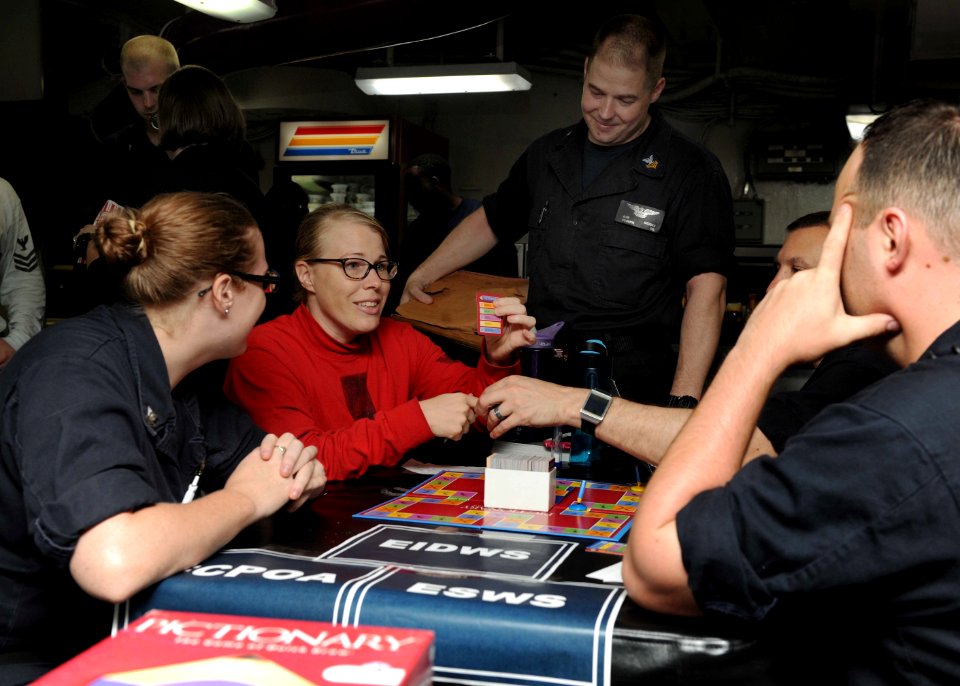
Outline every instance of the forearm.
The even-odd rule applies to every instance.
[[[4,276],[0,290],[0,302],[6,309],[10,333],[4,338],[14,350],[18,350],[27,340],[39,332],[42,326],[45,307],[45,286],[38,266],[31,272],[12,271]]]
[[[90,595],[113,602],[122,602],[144,588],[201,561],[226,544],[244,528],[258,519],[257,509],[253,501],[241,494],[228,490],[219,490],[187,504],[160,503],[134,512],[119,514],[99,524],[82,535],[70,563],[70,570],[78,584]]]
[[[725,277],[714,273],[706,273],[695,276],[687,284],[687,301],[683,314],[681,325],[678,362],[671,391],[671,395],[700,397],[717,349],[725,304]]]
[[[772,456],[776,456],[778,453],[768,438],[759,428],[755,428],[743,456],[741,467],[754,459],[763,455]]]
[[[688,421],[693,411],[685,408],[668,408],[652,405],[645,405],[618,398],[613,401],[605,419],[596,429],[596,436],[605,443],[623,451],[653,465],[658,465],[674,440]],[[776,451],[767,438],[759,429],[754,428],[742,457],[742,465],[761,455],[777,455]],[[574,417],[579,416],[575,410]]]
[[[643,405],[615,398],[604,421],[597,427],[596,436],[604,442],[653,465],[658,465],[674,440],[694,411],[683,408],[668,408],[652,405]],[[755,427],[742,457],[742,465],[762,455],[777,455],[776,451],[762,431]]]
[[[690,417],[692,410],[681,408],[667,408],[651,405],[643,405],[618,398],[613,401],[604,420],[596,429],[596,436],[602,441],[649,463],[654,465],[658,464],[674,439]]]
[[[487,221],[486,215],[482,207],[469,215],[451,231],[438,248],[415,270],[423,283],[430,283],[467,265],[483,256],[496,245],[498,239]]]

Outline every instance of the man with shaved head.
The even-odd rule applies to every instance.
[[[158,36],[142,35],[128,40],[121,49],[120,61],[123,83],[131,103],[139,116],[143,119],[145,135],[154,146],[159,145],[159,132],[156,126],[155,116],[158,108],[158,95],[160,87],[167,77],[179,68],[179,60],[175,47],[168,41]]]

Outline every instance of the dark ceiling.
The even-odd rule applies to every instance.
[[[45,43],[74,58],[49,60],[45,71],[49,91],[68,93],[118,72],[117,53],[124,40],[139,33],[162,34],[177,46],[183,63],[200,63],[224,75],[247,68],[288,64],[353,72],[359,66],[492,60],[516,61],[530,69],[576,74],[582,69],[583,55],[600,20],[615,13],[653,9],[663,18],[668,34],[666,106],[702,112],[704,116],[765,114],[785,101],[841,100],[877,106],[921,95],[955,98],[960,79],[957,75],[960,13],[954,0],[660,0],[603,3],[603,15],[595,14],[592,3],[579,3],[567,10],[554,3],[493,0],[468,5],[424,0],[275,0],[279,10],[273,19],[253,24],[235,24],[207,17],[170,0],[42,0]]]

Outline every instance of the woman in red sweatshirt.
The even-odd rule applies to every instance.
[[[408,451],[434,437],[459,439],[474,422],[477,397],[489,383],[519,371],[518,349],[534,342],[534,320],[516,297],[495,300],[495,313],[503,318],[503,335],[487,337],[477,369],[452,360],[424,335],[408,324],[380,318],[398,265],[387,257],[387,236],[381,225],[371,216],[345,205],[326,205],[308,214],[298,230],[295,268],[301,290],[298,310],[255,328],[248,337],[247,352],[231,361],[225,385],[226,395],[245,408],[262,428],[281,427],[297,436],[305,445],[314,445],[330,481],[358,477],[371,466],[396,464]]]

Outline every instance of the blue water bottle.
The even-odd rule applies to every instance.
[[[590,389],[604,389],[609,375],[609,361],[605,344],[597,339],[587,339],[578,351],[578,361],[582,369],[583,387]],[[571,448],[570,463],[590,463],[599,458],[602,444],[592,436],[578,429],[573,432],[571,439]]]

